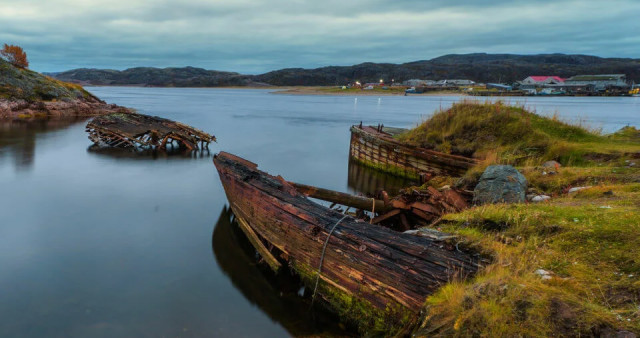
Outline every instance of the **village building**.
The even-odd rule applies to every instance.
[[[436,85],[441,86],[468,86],[473,85],[476,83],[474,81],[466,79],[444,79],[446,80],[441,80],[437,82],[436,81]]]
[[[594,91],[604,91],[610,88],[628,88],[629,86],[626,80],[626,74],[600,74],[598,75],[577,75],[570,78],[565,81],[566,85],[577,86],[593,86]]]
[[[561,84],[565,82],[565,79],[558,76],[530,76],[519,82],[521,86],[528,86],[543,87],[550,84]]]
[[[510,91],[514,88],[512,86],[504,84],[492,83],[488,83],[485,85],[486,89],[496,89],[500,91]]]
[[[412,79],[408,80],[402,82],[403,85],[412,87],[425,86],[431,86],[436,84],[436,81],[432,80]]]

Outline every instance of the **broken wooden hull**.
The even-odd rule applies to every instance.
[[[89,139],[97,145],[104,145],[117,148],[126,148],[140,150],[167,150],[168,146],[174,150],[176,146],[190,151],[200,149],[198,145],[203,149],[212,141],[217,141],[214,136],[192,127],[178,122],[155,116],[126,112],[128,113],[116,113],[99,116],[88,122],[86,130],[89,134]]]
[[[263,256],[279,253],[279,260],[285,259],[312,289],[319,275],[318,294],[336,311],[353,319],[375,325],[385,322],[386,329],[391,330],[409,326],[424,304],[426,297],[447,282],[474,274],[479,266],[475,257],[456,249],[455,245],[437,238],[428,238],[399,233],[376,225],[371,225],[313,202],[300,193],[289,183],[280,177],[275,177],[258,170],[255,164],[227,153],[222,152],[214,157],[214,162],[231,207],[237,218],[245,223],[261,242],[257,244]],[[322,257],[325,240],[327,249]],[[276,249],[265,249],[272,246]]]
[[[400,176],[419,180],[422,173],[429,173],[438,175],[457,176],[463,175],[468,169],[477,164],[478,160],[462,156],[448,154],[400,143],[394,139],[392,133],[386,132],[386,128],[378,128],[371,126],[351,126],[350,157],[354,160],[371,167]],[[396,132],[403,129],[391,128]]]

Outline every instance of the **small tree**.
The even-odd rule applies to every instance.
[[[0,55],[3,59],[17,67],[22,68],[27,68],[29,65],[26,54],[21,47],[17,46],[4,44],[3,50],[0,50]]]

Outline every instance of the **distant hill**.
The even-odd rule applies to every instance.
[[[376,82],[382,79],[388,82],[392,79],[399,82],[410,79],[469,79],[478,82],[494,82],[511,83],[525,78],[531,75],[557,75],[563,77],[568,77],[579,74],[606,74],[619,73],[626,74],[629,80],[640,82],[640,59],[620,58],[603,58],[585,55],[546,54],[532,55],[498,54],[475,53],[446,55],[431,59],[400,64],[382,63],[366,63],[350,66],[331,66],[313,69],[293,68],[282,69],[258,75],[244,75],[236,73],[207,70],[193,67],[177,68],[133,68],[122,71],[93,69],[77,69],[51,75],[59,79],[83,84],[106,85],[130,85],[196,87],[265,85],[286,86],[340,85],[355,81],[368,82]]]
[[[193,67],[175,68],[164,68],[139,67],[127,69],[122,71],[101,69],[89,69],[85,68],[50,74],[56,78],[65,81],[69,81],[82,84],[103,85],[138,85],[172,87],[206,87],[229,86],[242,86],[253,85],[252,76],[242,75],[238,73],[208,70]]]

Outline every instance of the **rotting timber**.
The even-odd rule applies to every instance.
[[[335,311],[363,325],[368,330],[385,330],[387,334],[407,332],[411,329],[427,296],[443,285],[454,280],[460,280],[474,274],[480,265],[477,257],[470,253],[459,250],[447,235],[434,231],[434,236],[422,237],[393,231],[383,227],[367,223],[311,201],[281,177],[275,177],[257,169],[257,165],[234,155],[222,152],[213,159],[231,207],[245,232],[249,228],[254,246],[267,261],[286,262],[298,273],[309,287],[314,288],[316,278],[319,278],[318,295]]]
[[[464,174],[468,169],[480,162],[476,159],[457,155],[449,154],[404,144],[394,139],[393,136],[406,130],[399,128],[390,128],[382,126],[364,126],[360,125],[351,126],[350,157],[356,161],[368,166],[400,176],[421,180],[423,175],[440,175],[455,176]]]
[[[189,151],[208,148],[209,143],[216,140],[215,136],[181,123],[163,118],[135,113],[116,113],[97,117],[88,122],[86,130],[89,134],[89,139],[96,144],[120,148],[128,148],[138,150],[165,150],[169,147],[188,150]]]

